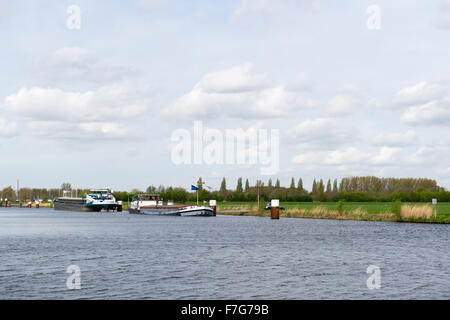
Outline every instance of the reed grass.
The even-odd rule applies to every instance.
[[[432,223],[450,223],[450,204],[442,203],[438,204],[438,213],[436,219],[434,216],[433,208],[430,204],[418,203],[401,203],[399,200],[391,203],[367,203],[343,202],[339,202],[291,203],[287,202],[282,205],[286,207],[286,210],[280,210],[280,217],[289,218],[301,218],[324,219],[374,221],[405,222]],[[264,210],[265,202],[261,203],[259,208],[255,202],[239,202],[229,203],[218,205],[218,214],[270,217],[270,210]],[[239,211],[249,210],[248,212],[242,213]],[[220,211],[236,211],[227,213]]]
[[[406,204],[401,207],[400,216],[401,219],[428,219],[432,217],[433,215],[433,210],[432,206],[427,204],[419,205],[412,205]]]
[[[281,212],[281,217],[306,218],[333,219],[340,220],[374,220],[385,219],[390,221],[394,221],[392,214],[385,213],[375,214],[369,214],[367,211],[360,207],[354,209],[348,210],[331,210],[323,206],[318,206],[311,209],[297,209],[295,208],[286,210]]]

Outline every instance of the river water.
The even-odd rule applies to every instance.
[[[131,215],[127,213],[88,213],[55,211],[51,209],[0,208],[0,299],[450,299],[450,225],[298,219],[283,218],[277,222],[264,217],[219,216],[215,217],[175,217]],[[66,283],[70,275],[66,270],[71,264],[80,267],[81,290],[68,290]],[[366,271],[370,264],[379,267],[380,289],[369,289],[366,283],[371,274]]]

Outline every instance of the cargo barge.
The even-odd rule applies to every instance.
[[[213,216],[213,209],[209,207],[205,206],[185,205],[174,205],[173,202],[169,201],[165,204],[163,202],[160,198],[158,194],[141,194],[133,197],[132,201],[129,206],[129,213],[135,214],[152,215],[160,215],[183,216]]]
[[[61,197],[54,200],[54,209],[57,210],[75,211],[88,212],[99,212],[103,210],[106,211],[115,211],[118,209],[119,205],[112,193],[112,191],[108,189],[98,189],[96,190],[91,190],[91,192],[83,198]]]

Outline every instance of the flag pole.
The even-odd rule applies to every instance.
[[[199,198],[198,193],[198,189],[196,190],[197,198],[197,207],[199,204]]]

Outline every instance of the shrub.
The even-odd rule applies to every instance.
[[[396,216],[397,220],[401,220],[401,216],[402,202],[399,200],[397,200],[391,203],[391,212]]]
[[[342,215],[344,214],[344,201],[342,200],[340,200],[337,205],[337,210],[341,216]]]

